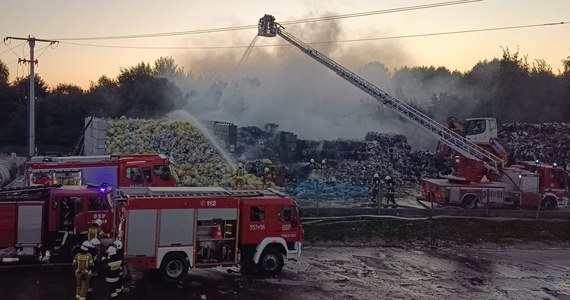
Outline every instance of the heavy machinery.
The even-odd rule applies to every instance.
[[[24,260],[42,261],[47,262],[51,260],[70,261],[75,250],[86,238],[85,234],[95,219],[102,220],[102,230],[109,233],[113,236],[116,225],[114,215],[116,208],[112,199],[110,189],[97,186],[37,186],[29,187],[0,189],[0,263],[13,262]]]
[[[124,203],[122,211],[120,237],[124,239],[125,259],[136,268],[144,270],[158,269],[162,278],[168,281],[177,281],[187,275],[189,268],[206,268],[241,264],[242,268],[255,267],[264,273],[273,275],[280,272],[286,260],[297,260],[301,252],[301,242],[304,234],[300,219],[299,208],[294,200],[275,190],[253,191],[230,191],[214,187],[147,187],[145,188],[125,188],[120,202]]]
[[[457,126],[445,126],[434,120],[415,108],[395,98],[308,45],[286,31],[283,26],[276,22],[274,17],[266,14],[258,22],[258,35],[265,37],[281,37],[321,64],[325,66],[350,83],[391,109],[400,116],[412,122],[425,130],[454,152],[454,170],[453,175],[443,179],[425,179],[421,184],[421,192],[424,199],[444,204],[454,204],[469,208],[475,208],[479,204],[501,207],[508,206],[536,207],[540,205],[545,206],[549,201],[541,185],[544,181],[541,177],[542,171],[533,172],[523,168],[506,168],[506,162],[501,150],[489,137],[496,137],[497,125],[495,119],[489,118],[468,119],[463,130],[458,130]],[[566,203],[568,198],[568,186],[562,194],[556,195],[556,203]],[[563,176],[568,176],[567,172],[562,172]],[[461,131],[468,134],[463,136]],[[536,167],[541,169],[542,165]]]
[[[40,156],[33,157],[25,166],[25,177],[27,186],[50,185],[78,185],[91,184],[100,185],[104,183],[114,187],[137,186],[175,186],[176,182],[171,173],[168,158],[159,154],[135,154],[114,156],[109,155],[93,156],[72,156],[62,157]]]

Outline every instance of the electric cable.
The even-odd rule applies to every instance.
[[[450,1],[427,4],[412,6],[389,9],[363,12],[331,16],[319,17],[279,22],[281,25],[288,25],[304,23],[325,21],[341,19],[392,13],[424,9],[463,4],[467,4],[484,1],[485,0],[458,0],[454,1]],[[87,37],[56,38],[52,38],[52,40],[68,41],[91,40],[111,40],[122,39],[145,38],[167,37],[171,36],[186,35],[201,34],[234,31],[257,28],[258,24],[253,24],[251,25],[246,25],[227,27],[194,30],[143,34],[125,35],[109,36]]]
[[[473,29],[443,32],[414,34],[394,36],[365,38],[342,40],[319,41],[307,42],[310,45],[340,43],[363,42],[369,41],[384,40],[423,37],[470,33],[518,29],[549,26],[566,25],[570,24],[570,21],[565,21],[561,22],[557,22],[534,24],[521,25]],[[109,45],[68,42],[60,42],[69,45],[107,48],[133,49],[170,50],[201,50],[224,49],[239,49],[252,47],[257,48],[292,46],[293,45],[287,43],[268,45],[260,45],[216,46],[179,47],[132,46]]]
[[[0,55],[2,55],[6,53],[11,51],[13,52],[12,48],[4,41],[4,43],[8,49],[1,52],[0,51]],[[27,42],[23,42],[19,44],[15,46],[13,47],[16,48],[26,43]]]
[[[22,42],[22,43],[17,45],[13,47],[10,47],[8,43],[6,43],[6,39],[4,39],[4,43],[8,48],[8,50],[6,50],[1,53],[0,54],[2,54],[6,53],[10,51],[15,55],[19,58],[21,57],[14,51],[14,48],[16,48],[25,44],[27,42]]]
[[[45,52],[47,49],[47,48],[51,46],[51,43],[48,44],[40,49],[39,48],[38,52],[41,51],[43,51],[38,55],[36,57],[36,59],[40,58]]]

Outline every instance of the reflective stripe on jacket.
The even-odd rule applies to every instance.
[[[123,265],[123,261],[116,255],[114,255],[107,259],[105,263],[106,263],[105,268],[106,266],[106,275],[107,279],[112,278],[112,279],[117,278],[119,277],[123,268],[122,263]],[[109,282],[113,282],[115,281],[110,281],[106,280]]]
[[[90,273],[90,269],[94,264],[93,258],[91,254],[89,253],[78,253],[74,258],[72,263],[74,267],[75,265],[76,271],[75,269],[76,274],[88,274]]]

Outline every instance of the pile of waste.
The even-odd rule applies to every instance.
[[[232,167],[212,145],[198,129],[189,122],[180,121],[158,120],[128,119],[124,117],[108,121],[107,138],[107,154],[128,154],[159,153],[168,156],[173,166],[173,172],[179,184],[186,186],[214,186],[233,187],[234,181],[233,177],[235,172]],[[259,187],[261,183],[259,179],[252,175],[246,175],[244,188],[254,189]]]
[[[284,184],[286,193],[300,199],[306,199],[317,198],[334,200],[341,199],[366,199],[370,193],[369,184],[374,174],[378,173],[382,179],[389,175],[400,185],[418,184],[421,178],[437,176],[442,170],[436,167],[434,153],[427,151],[417,151],[413,152],[404,135],[370,132],[366,135],[365,140],[335,140],[329,141],[297,140],[294,160],[284,163],[280,154],[289,151],[276,142],[279,132],[271,132],[254,127],[240,127],[238,131],[238,145],[236,153],[241,161],[245,161],[246,170],[259,175],[259,169],[250,167],[252,162],[266,161],[274,162],[278,165],[284,164],[286,168],[286,178],[281,178]]]
[[[511,162],[528,161],[538,160],[547,163],[557,163],[562,166],[567,166],[570,162],[570,124],[566,123],[547,123],[537,124],[515,123],[507,123],[502,125],[499,131],[499,138],[501,142],[509,152]]]
[[[251,126],[238,128],[237,150],[233,158],[235,162],[242,162],[248,173],[245,177],[244,189],[256,189],[263,188],[261,179],[264,167],[271,167],[272,176],[284,186],[287,193],[300,199],[366,199],[369,195],[369,183],[376,172],[382,180],[388,175],[400,186],[418,184],[422,178],[432,178],[447,170],[432,151],[412,151],[404,135],[369,132],[363,140],[341,140],[327,141],[297,140],[293,161],[279,166],[279,155],[284,151],[276,141],[277,132],[264,130]],[[180,185],[193,186],[212,186],[235,187],[235,171],[206,137],[192,123],[181,121],[129,119],[123,118],[108,121],[108,154],[161,153],[169,157],[174,166],[174,172]],[[511,161],[538,160],[545,162],[555,162],[565,165],[570,163],[570,124],[558,123],[528,124],[520,123],[503,124],[499,132],[500,141],[510,153]]]

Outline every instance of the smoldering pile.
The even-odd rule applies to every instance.
[[[368,189],[370,181],[376,172],[382,179],[389,175],[399,185],[418,184],[421,178],[436,176],[439,170],[434,163],[434,153],[427,151],[412,151],[404,135],[368,132],[364,140],[343,140],[318,142],[314,141],[301,141],[299,146],[302,161],[308,162],[313,158],[320,168],[314,171],[307,165],[307,171],[312,174],[288,192],[301,197],[314,197],[318,191],[320,197],[327,199],[351,199],[366,198],[369,194]],[[315,179],[320,181],[319,191],[316,190]]]
[[[370,132],[366,135],[365,140],[339,140],[327,141],[297,140],[293,154],[288,144],[283,145],[279,143],[279,132],[264,131],[256,127],[247,127],[238,129],[238,149],[237,153],[242,161],[247,161],[246,165],[253,160],[267,159],[286,165],[286,175],[285,182],[286,192],[298,198],[314,198],[318,196],[323,199],[365,199],[370,194],[368,190],[370,181],[376,172],[383,178],[387,176],[393,177],[398,185],[418,184],[421,178],[437,176],[441,170],[436,165],[433,152],[425,151],[412,151],[404,135]],[[316,164],[310,165],[310,160],[314,160]]]
[[[516,123],[507,123],[502,125],[499,131],[499,138],[502,144],[506,147],[510,154],[510,159],[512,163],[521,161],[538,160],[542,162],[551,163],[555,162],[563,166],[570,164],[570,124],[566,123],[546,123],[538,124]]]

